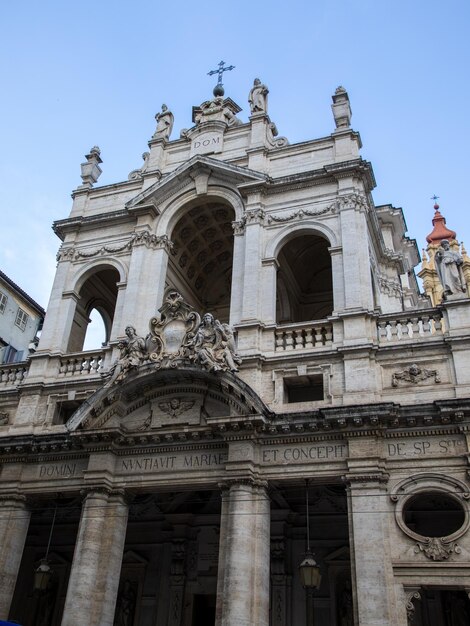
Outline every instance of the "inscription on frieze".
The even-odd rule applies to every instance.
[[[203,452],[194,452],[170,454],[153,454],[146,456],[141,456],[123,457],[118,460],[117,469],[119,474],[158,473],[163,472],[183,470],[205,470],[209,468],[216,468],[223,467],[227,460],[227,451],[223,450],[210,450]]]
[[[406,457],[411,458],[429,456],[455,456],[467,453],[467,447],[466,442],[463,436],[454,436],[450,437],[431,437],[420,439],[398,439],[391,441],[385,442],[385,455],[394,459]]]
[[[270,447],[263,450],[261,454],[261,462],[266,465],[279,464],[295,464],[300,463],[323,462],[339,461],[347,458],[348,452],[347,444],[343,442],[329,442],[325,443],[306,444],[294,446],[282,446]]]
[[[81,478],[84,470],[86,469],[88,463],[86,459],[78,459],[74,460],[61,462],[48,462],[32,465],[25,466],[24,473],[24,478],[32,480],[65,480],[73,478]]]
[[[223,149],[223,134],[207,133],[206,134],[202,134],[196,137],[192,140],[191,149],[191,157],[195,154],[214,153],[220,153]]]

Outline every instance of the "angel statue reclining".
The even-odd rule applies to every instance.
[[[232,329],[228,324],[222,324],[210,313],[206,313],[203,318],[189,347],[194,348],[194,360],[200,364],[203,368],[209,371],[229,370],[233,372],[239,371],[237,365],[241,365],[241,359],[236,352],[235,342]]]

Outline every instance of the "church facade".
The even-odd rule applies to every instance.
[[[99,148],[92,148],[82,166],[82,184],[74,191],[71,214],[53,224],[61,243],[56,275],[38,348],[26,363],[3,365],[0,387],[0,411],[7,416],[0,428],[0,617],[28,626],[296,626],[302,624],[325,626],[444,626],[470,623],[470,535],[469,430],[470,422],[470,304],[465,280],[470,261],[461,255],[455,238],[439,247],[445,236],[433,238],[432,299],[420,294],[413,269],[420,261],[415,241],[407,237],[403,212],[391,205],[375,206],[372,195],[376,180],[370,163],[360,157],[361,137],[351,127],[349,94],[340,86],[333,96],[334,131],[328,136],[291,145],[268,116],[268,88],[257,78],[249,94],[250,120],[239,119],[240,107],[217,87],[213,98],[193,108],[193,126],[171,139],[175,119],[164,104],[142,165],[120,183],[98,187],[101,159]],[[101,313],[106,335],[102,348],[90,351],[83,348],[91,310]],[[322,581],[304,589],[298,566],[312,555]]]

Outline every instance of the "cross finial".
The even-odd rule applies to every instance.
[[[218,69],[215,69],[208,72],[208,75],[213,76],[211,75],[217,74],[218,76],[217,84],[213,91],[215,97],[222,96],[224,95],[224,90],[222,80],[223,72],[228,71],[235,69],[235,66],[231,65],[224,68],[225,62],[221,60],[218,65]]]
[[[434,208],[435,210],[439,209],[439,204],[438,206],[437,201],[439,198],[440,197],[435,194],[430,198],[433,200],[434,200]]]

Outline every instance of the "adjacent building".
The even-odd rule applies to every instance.
[[[212,98],[193,108],[193,126],[173,137],[173,113],[163,104],[142,165],[123,182],[97,187],[102,160],[96,145],[86,156],[70,214],[53,225],[61,241],[56,274],[38,349],[30,358],[20,381],[13,362],[0,385],[0,408],[9,417],[0,430],[0,619],[12,618],[25,626],[293,626],[314,623],[319,626],[443,626],[470,623],[470,533],[469,432],[470,422],[470,301],[466,284],[466,266],[453,232],[431,240],[437,266],[422,268],[426,294],[421,294],[413,271],[420,261],[415,240],[408,237],[402,209],[373,204],[375,182],[372,165],[360,156],[360,134],[352,129],[349,96],[341,86],[332,97],[334,128],[329,136],[290,144],[268,115],[268,88],[257,78],[249,92],[249,120],[240,118],[241,108],[217,86]],[[91,311],[100,313],[105,327],[104,347],[83,351]],[[306,559],[322,579],[304,589],[299,566]],[[437,281],[447,271],[444,298]]]
[[[5,274],[0,271],[0,364],[21,362],[26,360],[31,352],[35,351],[38,341],[37,333],[41,330],[45,313],[43,308]]]

